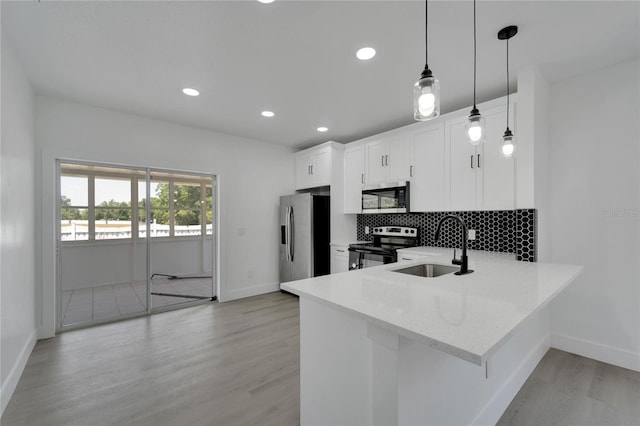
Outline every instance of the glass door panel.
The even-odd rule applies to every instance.
[[[98,166],[89,164],[59,162],[59,192],[58,211],[60,222],[58,233],[58,308],[59,328],[64,328],[110,321],[147,312],[146,241],[134,237],[133,231],[136,227],[133,204],[137,179],[146,175],[144,170],[132,168]]]
[[[154,310],[163,309],[177,305],[213,299],[215,295],[213,281],[213,249],[212,220],[213,216],[212,191],[213,181],[211,177],[152,170],[151,175],[149,205],[151,205],[151,305]],[[162,233],[157,232],[162,228]]]

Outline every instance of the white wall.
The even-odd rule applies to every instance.
[[[135,165],[213,174],[218,176],[220,215],[220,288],[218,296],[222,301],[278,290],[278,235],[277,220],[279,196],[293,192],[292,152],[285,147],[151,119],[47,97],[36,96],[36,141],[41,153],[42,177],[38,190],[42,198],[41,228],[43,241],[42,267],[43,273],[43,335],[53,335],[55,320],[55,202],[55,158],[79,159],[125,165]]]
[[[550,87],[550,132],[549,207],[552,214],[549,219],[550,261],[585,265],[584,273],[552,304],[552,346],[631,369],[640,370],[640,152],[640,78],[640,64],[636,61],[619,65],[557,83]]]
[[[0,340],[1,412],[5,408],[17,384],[36,339],[36,318],[35,307],[36,293],[34,271],[35,257],[34,214],[34,110],[32,89],[6,37],[2,37],[1,86],[1,130],[0,161],[1,177],[0,248],[1,269],[0,278],[1,307],[0,312]]]

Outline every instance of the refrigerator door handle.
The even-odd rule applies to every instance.
[[[294,258],[294,214],[293,207],[289,207],[289,245],[288,243],[289,252],[288,250],[290,261],[293,262]]]
[[[289,232],[290,234],[289,211],[290,207],[287,206],[285,212],[285,223],[284,227],[285,229],[285,240],[284,242],[285,246],[286,260],[290,262],[290,258],[289,253],[290,253],[289,246]]]

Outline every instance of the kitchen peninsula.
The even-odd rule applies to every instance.
[[[396,270],[422,264],[451,265],[452,249],[420,247],[404,250],[420,259],[281,284],[283,289],[300,296],[301,425],[376,424],[494,424],[550,346],[550,322],[548,304],[581,273],[582,266],[519,262],[511,255],[469,250],[469,267],[476,272],[461,276],[450,273],[431,278],[401,273]]]

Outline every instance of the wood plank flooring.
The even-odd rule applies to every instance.
[[[552,348],[547,353],[520,390],[498,423],[499,426],[514,425],[522,426],[535,425],[573,425],[578,426],[631,425],[636,426],[640,425],[640,373],[607,364]]]
[[[295,425],[299,424],[299,312],[297,297],[277,292],[232,302],[211,304],[64,333],[53,339],[38,342],[1,421],[2,426],[27,425]],[[640,425],[640,374],[551,348],[501,418],[498,425]]]
[[[1,421],[2,425],[241,425],[293,425],[299,423],[299,337],[298,302],[296,297],[278,292],[233,302],[208,304],[100,326],[63,333],[55,338],[38,342],[29,360],[24,373]]]

